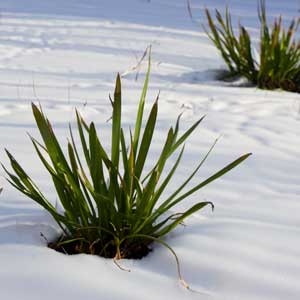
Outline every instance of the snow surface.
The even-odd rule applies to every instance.
[[[124,125],[132,126],[138,98],[146,69],[146,62],[142,66],[136,82],[136,71],[131,71],[147,46],[152,43],[153,62],[147,110],[160,89],[158,128],[149,163],[155,160],[169,126],[174,124],[178,113],[184,111],[182,127],[187,128],[204,113],[208,116],[187,144],[184,162],[176,178],[170,185],[170,191],[184,180],[217,137],[222,136],[213,153],[199,173],[196,182],[208,176],[243,153],[253,152],[253,156],[232,172],[204,189],[178,206],[178,212],[199,200],[213,201],[216,207],[213,213],[208,209],[201,211],[188,219],[185,227],[180,227],[166,238],[180,258],[184,278],[197,293],[188,291],[178,283],[174,258],[165,248],[157,244],[150,255],[139,261],[122,260],[121,265],[132,272],[121,271],[111,260],[84,255],[67,256],[48,249],[41,233],[50,241],[57,233],[57,228],[49,216],[37,205],[17,192],[5,181],[3,170],[0,183],[3,188],[0,205],[0,288],[1,300],[96,299],[206,299],[229,300],[296,300],[300,295],[300,183],[300,95],[280,91],[264,91],[251,87],[239,87],[214,81],[214,72],[225,66],[199,24],[204,21],[203,7],[224,9],[227,2],[232,9],[233,17],[248,25],[253,34],[257,34],[256,0],[211,1],[192,0],[191,4],[194,20],[190,19],[184,0],[63,0],[44,1],[40,0],[1,0],[0,7],[0,106],[0,149],[7,147],[37,181],[54,204],[57,200],[48,176],[38,161],[26,132],[37,135],[30,107],[32,101],[40,101],[62,142],[66,141],[69,122],[74,123],[74,107],[78,108],[88,120],[96,121],[102,138],[108,141],[110,125],[106,123],[111,110],[107,95],[112,92],[117,72],[123,73]],[[298,0],[279,1],[267,0],[270,18],[282,14],[287,21],[299,14],[300,4]],[[1,149],[0,160],[7,165],[7,159]]]

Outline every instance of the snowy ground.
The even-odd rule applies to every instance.
[[[148,45],[152,43],[153,61],[148,103],[151,104],[159,90],[161,91],[158,130],[151,155],[154,160],[161,146],[162,137],[180,112],[184,111],[182,126],[186,128],[202,115],[207,114],[205,121],[188,142],[184,163],[169,190],[181,183],[217,136],[222,136],[209,160],[199,174],[199,181],[243,153],[253,152],[253,156],[225,177],[207,187],[178,207],[188,207],[197,199],[215,202],[216,209],[214,213],[207,210],[190,217],[185,228],[180,228],[166,239],[180,257],[185,280],[200,294],[187,291],[178,283],[174,259],[167,250],[159,246],[147,257],[140,261],[121,261],[122,265],[130,269],[130,273],[119,270],[111,260],[88,256],[65,256],[47,248],[41,232],[49,239],[55,235],[56,229],[50,217],[39,207],[12,189],[2,175],[0,182],[4,189],[0,201],[0,281],[1,300],[96,299],[201,299],[236,300],[297,300],[300,294],[300,220],[299,216],[300,206],[300,95],[278,91],[269,92],[250,88],[235,87],[213,80],[213,70],[225,67],[198,22],[204,22],[203,7],[223,9],[228,2],[235,17],[251,27],[253,34],[257,33],[256,0],[211,1],[191,0],[194,22],[188,17],[185,0],[63,0],[44,1],[38,0],[0,0],[0,125],[1,161],[7,164],[3,148],[7,146],[38,181],[53,203],[57,200],[49,179],[38,161],[26,132],[37,135],[30,107],[31,101],[40,101],[62,142],[66,141],[68,123],[74,121],[74,107],[78,107],[88,119],[95,120],[104,139],[109,136],[109,125],[105,121],[111,116],[108,94],[112,92],[117,72],[124,73],[134,67]],[[123,76],[124,100],[124,123],[131,126],[146,67],[143,63],[137,82],[135,71]],[[287,20],[299,14],[300,4],[298,0],[280,1],[268,0],[269,16],[282,14]]]

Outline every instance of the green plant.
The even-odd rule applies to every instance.
[[[129,145],[126,144],[125,134],[121,124],[121,86],[120,75],[117,76],[114,94],[114,98],[111,102],[113,110],[112,115],[111,154],[104,149],[93,122],[87,125],[80,114],[76,111],[77,124],[80,142],[85,162],[83,162],[70,125],[70,140],[68,144],[68,158],[64,155],[50,123],[40,108],[32,104],[33,114],[44,144],[30,137],[34,147],[40,159],[52,178],[59,199],[65,212],[60,213],[43,194],[38,187],[23,169],[10,152],[6,150],[14,173],[10,172],[3,166],[8,176],[8,181],[18,190],[42,206],[50,213],[62,230],[62,236],[49,246],[70,253],[89,253],[117,259],[124,258],[138,258],[146,254],[149,250],[148,246],[153,242],[158,242],[168,247],[178,260],[174,252],[161,238],[170,232],[187,217],[208,205],[213,206],[212,202],[199,202],[182,213],[168,213],[174,206],[203,187],[226,173],[246,159],[251,153],[242,156],[210,177],[184,192],[184,189],[195,175],[210,153],[214,145],[210,149],[189,177],[169,196],[161,201],[164,192],[180,163],[184,150],[184,142],[202,121],[203,117],[196,122],[185,132],[179,136],[180,115],[174,127],[170,128],[158,159],[156,163],[149,172],[143,171],[155,128],[158,109],[158,99],[154,102],[143,131],[143,119],[145,99],[148,86],[150,67],[150,62],[138,108],[134,131],[130,132]],[[168,160],[175,151],[181,148],[174,164],[163,177],[163,170]]]
[[[300,23],[300,18],[291,22],[287,30],[283,27],[282,16],[275,20],[271,29],[267,23],[265,0],[260,0],[258,7],[258,15],[260,22],[260,47],[259,60],[256,60],[253,55],[253,51],[254,47],[249,34],[245,27],[240,24],[238,25],[239,33],[238,38],[234,32],[230,13],[227,7],[224,19],[220,12],[216,10],[216,16],[217,24],[214,22],[208,9],[205,10],[210,30],[210,32],[206,31],[209,37],[220,52],[229,70],[230,76],[240,75],[245,77],[260,88],[271,89],[281,88],[293,92],[300,92],[300,40],[296,41],[295,35],[298,30]]]

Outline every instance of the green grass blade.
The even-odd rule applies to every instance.
[[[149,149],[149,148],[151,144],[154,131],[157,117],[157,112],[158,108],[157,99],[154,104],[151,111],[147,122],[146,125],[142,139],[141,144],[137,158],[136,163],[135,177],[140,178],[145,162]]]
[[[181,145],[182,145],[190,135],[198,126],[203,120],[205,117],[206,116],[202,116],[199,120],[192,125],[179,139],[173,144],[171,150],[169,154],[170,155]]]
[[[207,179],[194,187],[187,192],[170,203],[167,207],[167,209],[169,209],[173,206],[180,202],[182,200],[189,196],[203,187],[222,176],[241,163],[251,155],[253,154],[251,152],[240,157],[213,175],[211,176]]]
[[[113,110],[112,123],[112,135],[111,156],[111,161],[113,165],[116,169],[118,169],[119,161],[120,145],[121,123],[121,84],[120,75],[118,74],[117,76],[115,89],[114,96]]]
[[[151,66],[151,47],[149,47],[149,48],[148,69],[146,75],[142,92],[139,102],[136,119],[133,141],[134,148],[133,149],[134,153],[138,152],[137,151],[140,135],[141,128],[143,117],[144,110],[145,100],[147,93],[149,80],[150,76]]]
[[[157,236],[163,236],[170,232],[171,231],[179,224],[187,218],[187,217],[208,205],[210,205],[214,210],[214,206],[212,202],[201,202],[196,204],[189,209],[178,217],[177,219],[170,224],[161,229],[160,231],[156,232]]]
[[[85,157],[86,161],[88,166],[91,167],[90,157],[89,153],[89,149],[88,149],[86,140],[84,135],[83,126],[84,121],[77,110],[76,111],[77,126],[79,134],[82,147]],[[72,137],[73,143],[73,145],[75,145],[74,140]]]

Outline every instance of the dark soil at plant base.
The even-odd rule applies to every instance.
[[[100,248],[102,244],[98,243],[93,243],[92,247],[88,246],[80,241],[72,241],[68,242],[60,238],[58,241],[48,243],[48,247],[57,251],[64,254],[69,255],[82,254],[82,253],[101,256],[107,258],[112,258],[116,257],[116,245],[110,244],[104,249]],[[143,242],[144,243],[125,243],[125,242],[121,245],[120,250],[121,258],[132,259],[140,259],[148,255],[153,249],[149,246],[152,242],[147,243]]]

